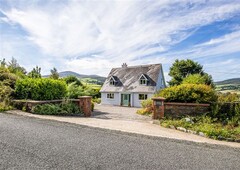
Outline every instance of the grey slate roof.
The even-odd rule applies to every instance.
[[[113,68],[109,74],[100,91],[101,92],[147,92],[154,93],[156,88],[156,86],[160,72],[162,69],[162,65],[160,64],[153,64],[149,65],[132,66],[117,68]],[[148,85],[140,85],[139,80],[142,74],[148,79]],[[117,79],[117,84],[114,86],[109,84],[109,82],[112,76],[116,81]]]

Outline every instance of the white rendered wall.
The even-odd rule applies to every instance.
[[[101,95],[101,104],[117,105],[120,105],[120,97],[119,93],[114,93],[114,99],[111,99],[107,98],[107,94],[109,93],[102,92]]]
[[[132,99],[133,97],[133,107],[141,107],[141,102],[144,100],[139,100],[139,93],[133,93],[132,95],[133,95]],[[154,96],[153,95],[152,93],[140,93],[141,94],[147,94],[148,95],[148,99],[150,99]]]

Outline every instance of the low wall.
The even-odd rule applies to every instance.
[[[187,103],[178,103],[168,102],[164,102],[164,112],[165,116],[177,117],[186,115],[193,116],[200,115],[202,114],[210,111],[210,104],[205,104]]]
[[[17,109],[23,109],[21,108],[25,107],[27,112],[31,112],[33,107],[37,105],[46,104],[56,104],[61,103],[65,101],[67,101],[65,100],[47,100],[43,101],[29,100],[14,100],[12,101],[14,105]],[[90,117],[91,115],[92,110],[91,107],[91,97],[89,96],[81,96],[83,97],[79,97],[79,99],[68,99],[66,100],[68,101],[72,101],[70,102],[74,103],[79,106],[79,107],[83,112],[86,117]]]

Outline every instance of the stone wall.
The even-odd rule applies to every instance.
[[[202,114],[210,111],[210,104],[205,104],[187,103],[178,103],[168,102],[164,102],[164,112],[165,116],[169,116],[176,117],[187,115],[192,116],[200,115]]]

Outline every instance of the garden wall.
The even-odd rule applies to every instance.
[[[187,103],[178,103],[168,102],[164,102],[164,112],[165,116],[177,117],[180,116],[186,115],[193,116],[200,115],[202,114],[210,111],[210,104],[205,104]]]
[[[13,100],[14,106],[18,109],[22,109],[24,107],[27,112],[31,112],[33,107],[37,105],[46,104],[58,104],[63,102],[67,100],[45,100],[45,101],[27,100]],[[91,101],[91,97],[89,96],[82,96],[78,98],[80,99],[67,99],[71,102],[74,103],[79,106],[79,107],[83,112],[86,117],[90,117],[91,115],[92,110]]]

